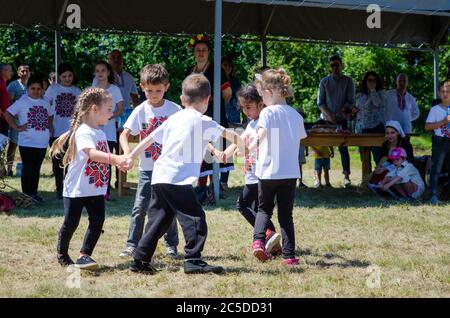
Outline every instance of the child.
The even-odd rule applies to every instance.
[[[56,139],[64,133],[68,131],[70,127],[70,120],[73,114],[77,99],[81,92],[79,88],[73,85],[74,79],[74,71],[70,64],[64,63],[59,65],[57,70],[60,81],[59,83],[55,83],[49,87],[44,96],[52,108],[54,115],[49,118],[50,134],[50,147]],[[62,199],[63,188],[64,170],[61,166],[62,166],[61,158],[52,157],[52,169],[55,177],[55,181],[58,199]]]
[[[419,172],[412,163],[410,163],[406,160],[407,154],[403,148],[395,148],[389,153],[388,159],[392,161],[395,167],[392,171],[388,173],[384,179],[379,184],[379,188],[383,191],[389,191],[391,187],[403,198],[410,198],[418,200],[424,192],[425,186]]]
[[[315,157],[314,166],[314,176],[315,180],[314,187],[318,188],[322,186],[321,182],[321,178],[322,170],[323,168],[325,182],[327,187],[332,187],[330,183],[329,173],[330,167],[330,158],[334,158],[334,151],[333,147],[323,146],[313,147],[312,148]]]
[[[5,118],[8,123],[9,127],[19,133],[18,143],[19,149],[23,164],[21,178],[22,192],[32,197],[34,204],[41,204],[45,202],[38,194],[38,190],[41,166],[44,159],[49,141],[50,134],[49,129],[49,116],[53,115],[52,111],[48,102],[41,98],[43,88],[42,77],[31,76],[28,81],[27,94],[23,96],[7,109],[5,113]],[[12,116],[18,116],[18,125]]]
[[[299,150],[298,161],[300,173],[299,184],[299,189],[304,189],[309,188],[303,182],[303,171],[302,166],[307,163],[306,162],[307,151],[306,147],[302,144],[300,144]],[[302,117],[304,118],[307,116],[301,108],[297,110]]]
[[[96,269],[98,265],[91,256],[102,231],[105,215],[105,196],[110,173],[108,168],[108,164],[123,165],[127,159],[126,155],[121,156],[113,155],[109,151],[105,133],[99,128],[107,123],[112,114],[112,96],[104,89],[91,87],[83,91],[79,98],[69,131],[60,136],[53,144],[50,150],[51,156],[60,156],[64,153],[62,161],[64,166],[68,166],[63,189],[64,221],[59,233],[57,245],[57,260],[63,266],[68,266],[74,264],[68,253],[70,241],[79,223],[83,208],[86,208],[89,218],[89,225],[85,235],[83,245],[80,251],[80,255],[74,266],[81,269]]]
[[[128,141],[129,135],[140,135],[141,140],[151,133],[173,114],[181,110],[180,106],[170,101],[164,99],[164,94],[170,88],[169,75],[166,69],[160,64],[153,65],[147,65],[140,71],[140,85],[147,98],[143,103],[134,109],[124,126],[124,130],[120,136],[120,143],[125,155],[130,152]],[[139,180],[134,204],[132,212],[126,249],[120,255],[120,257],[131,257],[133,254],[143,233],[145,218],[150,200],[152,173],[155,161],[161,154],[162,144],[154,143],[140,155],[139,172]],[[167,254],[173,257],[177,257],[178,233],[176,219],[174,219],[165,236],[165,240],[167,249]]]
[[[255,175],[255,166],[257,153],[256,152],[249,154],[245,157],[245,185],[237,201],[237,208],[252,227],[255,227],[256,212],[258,208],[258,179]],[[241,136],[247,146],[249,146],[251,142],[256,136],[256,128],[258,124],[259,115],[264,107],[262,99],[259,95],[256,87],[252,83],[247,85],[238,91],[237,96],[242,110],[246,117],[251,120],[248,124],[245,131]],[[272,255],[281,255],[281,250],[280,242],[281,236],[275,230],[273,223],[269,220],[265,238],[265,246],[266,252]]]
[[[115,79],[112,67],[109,63],[102,60],[96,63],[95,70],[95,75],[96,83],[95,87],[102,88],[106,90],[111,94],[113,103],[113,114],[105,126],[101,127],[104,131],[107,138],[109,148],[112,152],[114,150],[117,142],[117,131],[116,120],[123,114],[124,110],[124,100],[122,96],[121,92],[118,86],[114,85]],[[108,189],[105,198],[108,202],[110,199],[110,180],[108,182]],[[112,171],[110,174],[110,179],[112,178]],[[118,178],[117,170],[116,172],[116,178]],[[111,169],[111,166],[108,168]]]
[[[134,260],[130,266],[131,271],[152,274],[156,271],[150,263],[159,239],[164,235],[176,216],[181,225],[186,242],[184,272],[188,274],[197,273],[219,273],[223,271],[222,267],[209,265],[201,259],[201,252],[205,243],[207,234],[207,226],[205,213],[196,197],[192,184],[196,181],[200,173],[200,167],[209,142],[216,142],[221,136],[232,142],[239,145],[240,149],[244,152],[242,139],[234,132],[226,130],[209,117],[203,115],[207,109],[211,91],[211,87],[206,77],[200,74],[194,74],[189,76],[183,81],[181,101],[185,108],[168,118],[161,126],[142,141],[131,153],[133,159],[155,141],[164,145],[161,155],[155,163],[152,176],[151,199],[148,211],[149,222],[145,234],[141,239],[134,254]]]
[[[440,90],[439,94],[441,99],[441,104],[432,107],[427,118],[425,126],[425,130],[429,131],[434,130],[434,136],[432,146],[432,163],[430,175],[430,189],[429,191],[431,204],[439,204],[440,202],[437,197],[438,179],[440,173],[445,159],[450,152],[450,128],[449,124],[450,120],[450,116],[448,112],[448,107],[450,107],[450,80],[445,80],[440,86]]]
[[[258,91],[267,107],[260,112],[257,128],[257,135],[248,150],[252,152],[258,148],[258,155],[255,174],[259,179],[258,188],[259,204],[255,222],[254,239],[252,246],[254,256],[263,262],[271,257],[265,249],[265,233],[273,212],[275,196],[277,198],[278,208],[278,215],[282,236],[283,264],[290,265],[297,265],[300,261],[295,256],[295,238],[292,214],[295,195],[296,181],[300,177],[298,159],[300,140],[306,137],[302,116],[286,103],[286,98],[292,95],[291,79],[283,69],[268,69],[262,73],[257,81]]]

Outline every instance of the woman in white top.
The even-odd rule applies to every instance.
[[[118,149],[116,148],[117,142],[117,121],[119,117],[123,114],[124,110],[124,101],[120,90],[118,86],[114,85],[115,78],[114,75],[113,70],[111,65],[105,61],[102,60],[96,63],[95,69],[96,87],[102,88],[106,90],[111,94],[113,103],[113,114],[106,125],[102,126],[102,128],[105,133],[110,151],[113,152],[113,149],[116,149],[116,153],[118,153]],[[110,181],[108,185],[108,190],[105,198],[108,202],[110,195]],[[118,181],[118,172],[116,169],[116,178]],[[110,180],[112,176],[112,172],[110,178]]]

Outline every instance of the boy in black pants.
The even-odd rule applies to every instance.
[[[161,155],[155,163],[152,178],[151,200],[148,211],[148,220],[147,231],[141,239],[134,254],[134,260],[130,266],[131,271],[153,274],[156,270],[150,263],[159,239],[166,233],[175,216],[181,225],[186,242],[184,273],[219,273],[223,271],[222,267],[209,265],[200,258],[207,236],[207,225],[205,217],[205,213],[197,199],[192,183],[198,178],[201,164],[209,142],[214,142],[222,137],[239,146],[241,154],[245,153],[243,140],[236,133],[226,130],[209,117],[203,115],[207,108],[211,92],[209,81],[201,73],[188,76],[183,82],[181,101],[185,109],[174,114],[140,143],[131,153],[128,168],[134,158],[151,144],[157,142],[164,145]]]

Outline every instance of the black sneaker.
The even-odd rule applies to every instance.
[[[73,260],[72,260],[68,254],[58,254],[57,257],[58,263],[62,266],[69,266],[74,264]]]
[[[86,270],[93,270],[98,268],[99,266],[90,256],[86,255],[84,255],[77,259],[77,260],[75,263],[75,267],[78,268]]]
[[[147,262],[144,262],[134,259],[130,265],[129,267],[130,271],[138,273],[140,273],[152,275],[156,273],[157,273],[157,269]]]
[[[185,261],[184,266],[184,272],[187,274],[208,273],[214,273],[218,274],[223,272],[224,271],[223,267],[219,266],[215,266],[209,265],[205,262],[201,260],[188,260],[190,261]]]

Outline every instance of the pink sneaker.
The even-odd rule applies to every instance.
[[[265,249],[266,253],[274,255],[274,250],[278,249],[276,248],[280,249],[280,243],[281,237],[278,233],[268,230],[266,233],[266,240]]]
[[[265,250],[265,246],[263,241],[259,240],[255,240],[252,245],[253,254],[257,259],[261,261],[265,261],[269,259],[270,257],[271,256],[267,254]]]
[[[282,263],[283,265],[294,266],[299,265],[300,261],[299,259],[294,257],[295,258],[283,259]]]
[[[279,256],[282,255],[282,249],[281,245],[278,245],[274,246],[270,253],[273,257]]]

